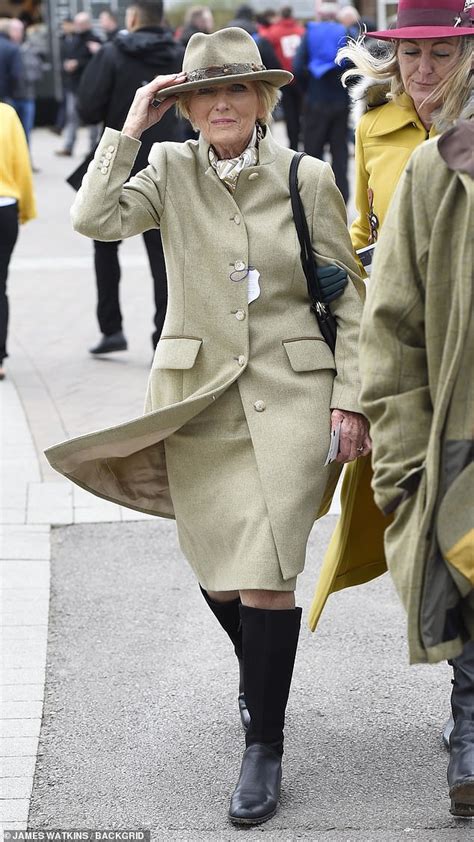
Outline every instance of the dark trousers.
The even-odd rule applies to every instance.
[[[9,313],[9,306],[7,292],[7,282],[9,263],[18,235],[18,206],[16,202],[15,204],[0,207],[0,366],[4,358],[8,356],[6,347]]]
[[[329,145],[336,183],[345,201],[348,202],[349,190],[347,171],[348,165],[348,148],[347,137],[349,110],[345,104],[324,103],[318,104],[306,104],[304,118],[304,148],[306,153],[322,160],[325,146]]]
[[[97,315],[101,332],[108,337],[122,329],[122,318],[119,299],[119,285],[121,274],[118,251],[121,241],[107,242],[94,241],[95,257],[95,267],[98,297],[97,308]],[[155,329],[152,336],[153,348],[157,345],[161,334],[165,318],[167,305],[167,284],[166,271],[160,231],[155,229],[142,233],[148,257],[154,285],[155,314],[154,319]]]
[[[286,125],[290,148],[297,151],[298,147],[302,106],[302,96],[300,90],[296,84],[292,83],[283,87],[281,91],[282,95],[281,101]]]

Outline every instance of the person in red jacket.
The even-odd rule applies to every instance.
[[[293,60],[305,30],[293,17],[293,9],[289,6],[281,7],[279,20],[267,29],[265,37],[272,45],[282,68],[291,72]],[[302,92],[295,80],[290,84],[285,86],[282,90],[282,105],[286,124],[290,147],[297,151],[300,128],[300,121],[302,106]]]

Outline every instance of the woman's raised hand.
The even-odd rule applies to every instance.
[[[122,129],[123,134],[139,139],[144,131],[159,122],[163,116],[177,101],[177,97],[169,96],[157,106],[152,105],[153,99],[159,99],[159,91],[174,85],[183,84],[186,80],[186,74],[182,72],[175,74],[158,76],[148,84],[138,88]]]

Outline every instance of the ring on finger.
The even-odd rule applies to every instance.
[[[362,446],[361,446],[356,449],[358,453],[362,453],[364,451],[364,447]]]

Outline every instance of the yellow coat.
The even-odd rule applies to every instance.
[[[20,223],[24,223],[36,217],[36,208],[33,187],[33,180],[29,152],[23,128],[15,110],[10,106],[4,103],[0,103],[0,196],[16,198],[18,202]]]
[[[428,132],[422,123],[409,96],[404,93],[394,101],[387,102],[366,112],[358,123],[356,134],[355,159],[355,181],[356,189],[355,202],[358,215],[351,227],[350,232],[354,248],[358,249],[368,245],[370,235],[368,190],[373,192],[373,210],[379,222],[379,229],[382,225],[395,189],[412,153],[421,143],[437,134],[434,127]]]
[[[381,227],[396,186],[414,149],[437,132],[433,127],[429,133],[421,122],[410,97],[403,93],[396,101],[387,102],[370,109],[362,117],[357,125],[355,155],[356,189],[355,201],[358,215],[351,228],[351,237],[355,250],[368,245],[370,236],[369,213],[369,190],[373,191],[373,210]],[[329,595],[337,590],[364,583],[386,572],[384,545],[384,533],[392,518],[382,514],[375,504],[371,484],[372,477],[371,460],[370,455],[346,466],[341,493],[341,514],[324,559],[309,616],[309,627],[314,631]]]

